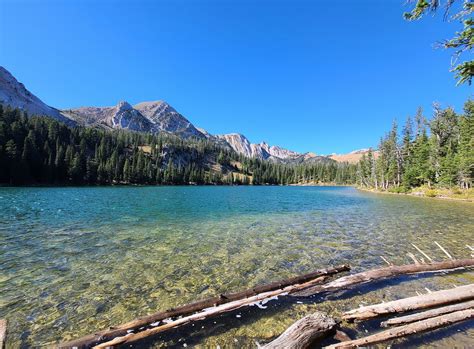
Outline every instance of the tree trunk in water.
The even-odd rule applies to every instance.
[[[458,303],[453,305],[437,308],[430,310],[405,316],[397,317],[388,320],[381,323],[381,327],[387,327],[395,325],[402,325],[442,315],[462,310],[470,309],[474,308],[474,300],[469,302]]]
[[[379,316],[397,313],[401,313],[409,311],[428,308],[437,306],[466,301],[474,299],[474,284],[471,284],[451,289],[438,291],[423,295],[411,297],[394,301],[373,305],[361,307],[344,313],[343,319],[350,321],[355,320],[366,320],[378,317]]]
[[[277,349],[281,348],[292,349],[301,349],[308,348],[316,340],[325,337],[335,330],[337,324],[335,320],[324,313],[320,312],[315,313],[307,316],[299,320],[292,325],[276,339],[262,347],[262,349]]]

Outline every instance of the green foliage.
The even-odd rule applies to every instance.
[[[357,168],[357,182],[362,186],[396,192],[400,192],[426,185],[430,188],[434,186],[441,187],[448,187],[458,186],[463,189],[471,188],[474,178],[474,103],[471,99],[465,103],[464,115],[457,115],[452,108],[441,109],[437,105],[432,119],[428,124],[420,108],[416,116],[416,135],[412,136],[412,127],[410,117],[403,129],[402,138],[399,142],[395,123],[392,129],[380,142],[377,160],[369,160],[364,156],[360,161]]]
[[[394,193],[405,194],[409,192],[410,190],[410,189],[404,186],[401,186],[397,187],[392,187],[388,189],[389,192]]]
[[[229,149],[222,147],[211,141],[195,139],[184,140],[167,134],[152,135],[120,130],[108,131],[94,128],[70,127],[46,117],[27,117],[18,110],[5,109],[0,106],[0,182],[12,185],[38,184],[61,185],[65,184],[84,185],[107,184],[164,184],[168,185],[183,184],[280,184],[329,182],[343,184],[353,183],[355,176],[355,165],[339,164],[335,162],[308,164],[283,164],[244,157]]]
[[[455,50],[454,56],[455,56],[454,62],[456,62],[463,52],[470,52],[474,45],[474,21],[472,14],[474,11],[474,2],[471,0],[464,0],[460,1],[452,0],[445,0],[445,17],[448,17],[448,12],[457,4],[463,3],[455,11],[456,13],[450,19],[461,22],[463,26],[462,30],[456,33],[452,39],[444,41],[441,45],[445,48]],[[412,11],[404,14],[405,19],[410,20],[418,20],[428,12],[435,12],[443,2],[439,0],[416,0],[416,3]],[[452,70],[458,80],[458,84],[466,83],[471,84],[474,73],[474,60],[471,59],[460,63],[454,66]]]

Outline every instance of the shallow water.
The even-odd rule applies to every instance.
[[[349,263],[358,271],[382,265],[381,254],[394,263],[409,263],[407,252],[416,252],[409,243],[414,243],[438,261],[446,258],[433,242],[438,241],[456,258],[470,257],[466,244],[474,246],[474,205],[470,203],[367,193],[347,187],[95,187],[91,188],[0,188],[0,317],[8,320],[8,347],[48,346],[154,312],[221,293],[236,290],[333,265]],[[427,292],[425,287],[435,290],[474,282],[474,272],[463,272],[450,275],[406,278],[368,287],[360,288],[346,296],[325,299],[291,300],[283,299],[269,304],[267,310],[253,307],[187,327],[139,345],[159,347],[164,345],[210,347],[256,347],[255,342],[263,343],[282,332],[291,323],[315,310],[325,310],[336,316],[360,304],[376,303]],[[474,347],[474,320],[461,325],[392,343],[392,347]],[[361,325],[348,328],[352,335],[359,336],[365,334],[365,328]],[[367,329],[374,329],[379,325],[368,323]]]

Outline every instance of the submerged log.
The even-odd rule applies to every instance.
[[[409,311],[428,308],[437,306],[466,301],[474,299],[474,284],[471,284],[450,289],[438,291],[427,294],[406,298],[389,302],[373,305],[361,307],[344,313],[343,319],[351,321],[354,320],[368,320],[383,315],[397,313],[401,313]]]
[[[291,285],[284,288],[259,294],[254,296],[226,303],[218,306],[212,307],[191,315],[179,318],[176,320],[154,327],[142,330],[136,333],[128,333],[127,335],[116,337],[109,341],[101,343],[93,347],[96,349],[112,347],[116,345],[129,344],[171,329],[191,322],[200,320],[234,310],[235,310],[244,306],[255,304],[259,302],[279,296],[285,295],[317,283],[324,282],[327,278],[327,276],[322,276],[318,278],[302,284]]]
[[[306,316],[293,324],[277,338],[271,342],[263,346],[262,349],[277,349],[281,348],[294,349],[300,349],[307,348],[316,340],[325,337],[335,330],[337,323],[333,318],[322,312],[316,312],[316,313]]]
[[[350,266],[346,265],[342,265],[336,267],[319,270],[306,274],[255,287],[244,291],[232,293],[223,294],[217,297],[209,298],[172,309],[136,319],[127,323],[117,326],[65,343],[59,344],[59,348],[70,348],[74,347],[81,348],[88,348],[100,343],[106,342],[118,337],[126,335],[131,332],[150,325],[165,319],[174,318],[181,316],[185,316],[202,311],[207,308],[214,307],[267,292],[281,289],[294,284],[304,284],[307,286],[312,285],[311,280],[319,280],[316,282],[321,282],[321,277],[334,275],[334,274],[350,270]]]
[[[438,272],[457,269],[474,266],[474,259],[464,259],[460,260],[453,260],[423,264],[413,264],[398,266],[391,266],[372,270],[342,277],[323,285],[314,286],[300,292],[293,294],[296,296],[311,296],[319,293],[339,290],[349,288],[353,286],[379,280],[402,275],[407,275],[421,273]]]
[[[432,330],[443,327],[473,318],[474,318],[474,309],[467,309],[431,318],[406,325],[393,328],[365,337],[332,345],[325,347],[328,349],[353,348],[361,346],[366,346],[382,342],[389,340]]]
[[[464,302],[438,308],[405,316],[397,317],[388,320],[381,323],[381,327],[387,327],[397,325],[402,325],[434,317],[445,314],[451,313],[457,311],[469,309],[474,308],[474,300],[472,301]]]
[[[0,319],[0,349],[1,349],[5,348],[7,328],[7,321],[4,319]]]

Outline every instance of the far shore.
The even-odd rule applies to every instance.
[[[399,193],[379,190],[366,188],[355,186],[356,189],[362,191],[377,194],[401,195],[410,196],[419,198],[438,199],[447,200],[460,201],[465,202],[474,203],[474,198],[469,197],[467,198],[456,196],[456,194],[449,193],[447,189],[443,190],[439,193],[435,193],[434,197],[426,195],[424,191],[418,188],[415,188],[414,191],[405,193]]]
[[[287,184],[287,186],[306,186],[325,187],[333,186],[346,187],[356,187],[352,184],[328,183],[319,183],[312,182],[308,183],[297,183]]]

